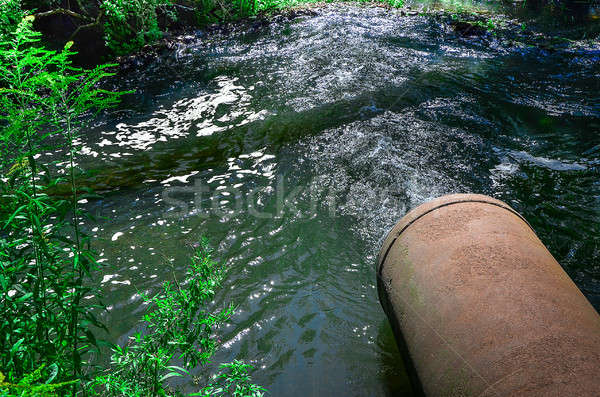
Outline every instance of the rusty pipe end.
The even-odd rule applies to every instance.
[[[386,237],[377,259],[377,280],[380,302],[387,315],[408,368],[417,380],[416,384],[428,396],[581,396],[600,397],[600,316],[553,257],[524,218],[506,203],[487,196],[474,194],[454,194],[430,201],[412,210],[395,225]]]
[[[528,224],[528,222],[517,212],[504,202],[486,195],[467,193],[456,193],[442,196],[426,202],[410,210],[388,233],[383,243],[378,255],[376,267],[377,274],[381,275],[381,268],[391,247],[402,232],[410,225],[423,216],[440,208],[455,204],[472,202],[473,203],[486,203],[507,209],[522,219]]]

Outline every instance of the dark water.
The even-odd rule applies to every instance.
[[[585,40],[553,53],[533,47],[503,45],[501,39],[466,40],[431,18],[421,16],[403,17],[379,8],[337,6],[320,10],[320,14],[222,33],[203,33],[188,37],[162,59],[140,67],[120,83],[123,88],[140,87],[135,95],[85,136],[84,165],[96,171],[95,188],[108,191],[103,200],[88,204],[95,213],[105,217],[95,230],[102,259],[110,264],[102,281],[110,313],[105,318],[113,340],[123,342],[137,327],[144,308],[136,291],[154,291],[171,276],[171,265],[180,276],[195,241],[207,234],[228,269],[228,279],[215,304],[237,303],[239,310],[222,332],[223,347],[214,360],[246,359],[258,368],[253,377],[275,396],[382,396],[411,394],[390,329],[377,300],[374,261],[384,234],[408,209],[440,195],[455,192],[485,193],[506,201],[527,218],[547,246],[597,309],[600,305],[600,44]]]

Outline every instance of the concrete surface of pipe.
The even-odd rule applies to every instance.
[[[377,270],[380,301],[390,321],[400,348],[408,359],[407,365],[418,375],[419,386],[427,396],[562,396],[567,397],[600,396],[600,317],[522,217],[505,203],[483,195],[457,194],[442,197],[424,204],[408,213],[389,233],[379,254]]]

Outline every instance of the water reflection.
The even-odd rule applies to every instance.
[[[102,222],[93,230],[102,262],[111,264],[101,276],[110,310],[105,318],[113,340],[122,342],[139,327],[140,293],[155,292],[162,281],[181,275],[200,235],[208,235],[227,267],[228,279],[214,304],[221,307],[233,301],[239,308],[222,333],[223,348],[214,361],[242,358],[258,366],[255,378],[275,395],[358,395],[381,396],[410,394],[401,362],[377,298],[373,262],[383,235],[407,210],[430,198],[457,191],[484,193],[503,199],[522,212],[596,307],[600,307],[600,149],[599,44],[582,42],[551,55],[537,48],[512,47],[495,41],[467,40],[432,19],[423,16],[401,17],[382,9],[339,5],[323,9],[322,15],[277,23],[249,38],[243,32],[198,39],[177,56],[177,62],[142,70],[139,85],[147,97],[133,110],[116,112],[117,121],[105,121],[84,137],[84,166],[96,174],[89,180],[107,192],[104,199],[87,203]],[[282,196],[289,199],[279,217]],[[313,196],[315,186],[328,194]]]

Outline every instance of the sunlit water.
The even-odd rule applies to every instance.
[[[83,167],[94,171],[93,186],[106,194],[102,200],[87,204],[101,219],[93,231],[99,238],[96,248],[107,265],[102,283],[109,312],[104,318],[114,341],[124,343],[138,328],[143,306],[137,291],[156,292],[163,281],[182,276],[190,253],[201,235],[209,236],[227,270],[227,279],[215,305],[238,304],[236,314],[221,333],[223,348],[215,357],[215,362],[240,358],[257,366],[253,377],[275,396],[366,396],[411,395],[390,328],[377,299],[374,263],[383,236],[408,209],[440,195],[455,192],[485,193],[506,201],[527,218],[556,258],[598,309],[600,299],[600,45],[550,53],[534,48],[510,48],[495,40],[466,40],[426,16],[405,17],[377,8],[338,6],[321,10],[320,15],[280,20],[268,26],[244,28],[230,33],[201,33],[187,38],[166,57],[138,68],[119,83],[124,90],[135,86],[139,90],[84,137]]]

